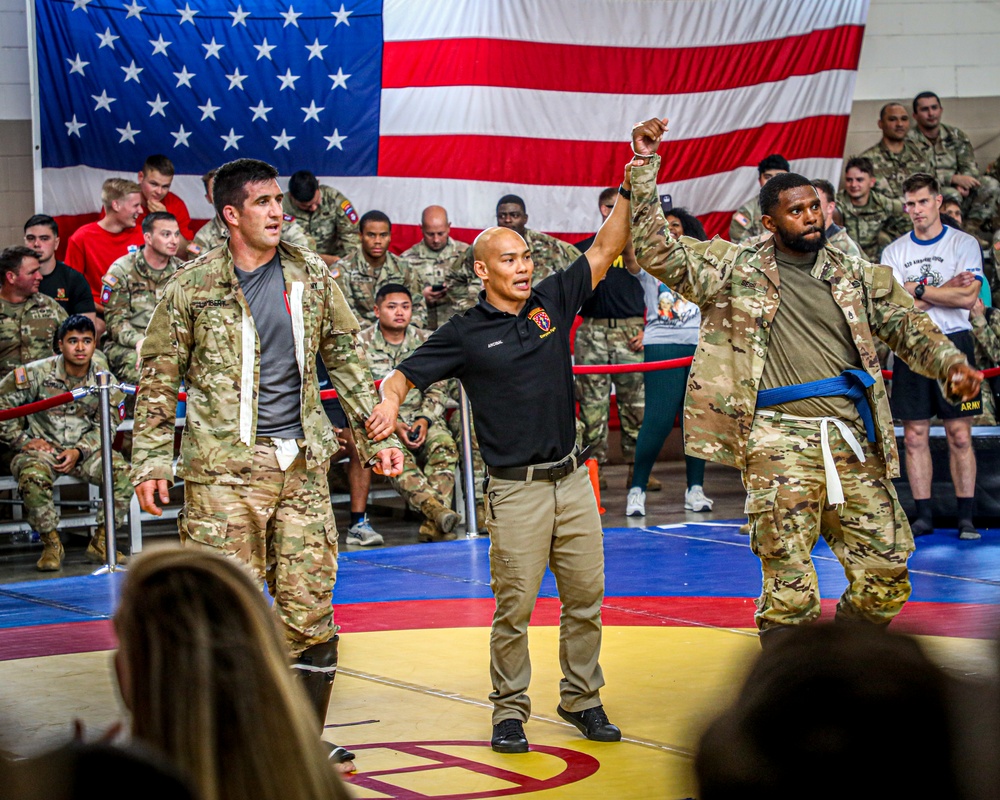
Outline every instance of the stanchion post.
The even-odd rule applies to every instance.
[[[472,452],[473,447],[471,421],[471,410],[467,394],[463,385],[459,381],[459,403],[461,426],[461,438],[463,455],[462,466],[466,520],[466,537],[471,538],[477,538],[479,533],[476,512],[475,479]]]
[[[114,513],[114,482],[112,466],[112,444],[113,436],[111,426],[110,409],[111,373],[105,371],[97,372],[97,389],[99,398],[103,492],[106,564],[99,572],[117,572],[116,558],[117,546]]]

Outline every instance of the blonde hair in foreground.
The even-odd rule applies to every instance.
[[[290,671],[287,653],[275,620],[258,587],[238,562],[200,550],[164,548],[141,555],[129,568],[115,622],[120,647],[117,665],[122,695],[131,712],[133,737],[163,751],[172,763],[188,775],[202,800],[305,800],[350,797],[327,758],[315,728],[315,715]]]

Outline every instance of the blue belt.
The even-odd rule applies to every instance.
[[[865,390],[875,383],[875,379],[863,370],[853,369],[844,371],[840,376],[799,384],[763,390],[758,393],[757,408],[764,408],[813,397],[844,396],[853,401],[864,424],[868,441],[875,442],[875,427],[872,413]]]

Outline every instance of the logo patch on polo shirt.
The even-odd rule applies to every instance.
[[[65,287],[58,287],[57,292],[55,299],[58,300],[68,300],[66,293]]]
[[[545,310],[541,307],[538,307],[529,312],[528,317],[544,332],[548,332],[551,327],[551,321]]]
[[[358,215],[349,201],[345,199],[340,205],[343,210],[351,222],[356,224],[358,221]]]

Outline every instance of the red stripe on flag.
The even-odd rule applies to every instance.
[[[422,237],[420,225],[393,223],[392,228],[392,239],[389,250],[396,254],[400,254],[418,242]],[[482,229],[459,228],[452,226],[450,233],[450,238],[467,243],[471,243]],[[591,236],[594,232],[581,233],[559,232],[552,232],[549,234],[572,244],[574,244]],[[595,192],[595,206],[597,197]]]
[[[592,185],[602,187],[620,182],[623,168],[630,155],[629,145],[619,142],[563,141],[517,137],[470,135],[442,136],[385,136],[380,139],[378,174],[384,177],[458,179],[538,185]],[[767,155],[780,153],[789,159],[841,157],[849,120],[848,116],[823,115],[785,123],[769,123],[762,126],[709,137],[668,142],[662,150],[661,182],[683,180],[732,171],[740,167],[755,166]],[[433,159],[413,158],[415,152],[434,152]]]
[[[383,51],[383,85],[386,89],[449,86],[486,86],[569,92],[620,93],[625,86],[630,94],[680,94],[721,90],[772,82],[834,69],[857,70],[864,30],[863,26],[845,25],[791,37],[741,44],[683,48],[630,48],[557,44],[477,38],[386,42]]]
[[[728,239],[728,233],[733,211],[717,211],[698,216],[709,238],[718,235]]]

